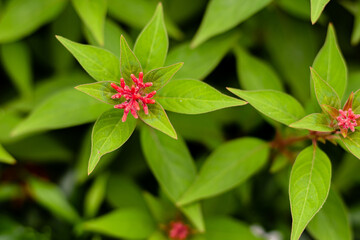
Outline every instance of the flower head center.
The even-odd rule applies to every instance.
[[[190,234],[190,230],[189,226],[180,221],[174,221],[170,223],[169,238],[173,240],[183,240],[187,239],[188,235]]]
[[[121,121],[125,122],[129,111],[135,117],[133,118],[138,118],[137,112],[140,110],[140,105],[142,106],[144,111],[147,116],[148,112],[148,108],[147,104],[154,104],[156,100],[151,99],[156,93],[156,91],[153,91],[147,94],[144,89],[153,85],[151,82],[143,83],[143,74],[141,71],[139,74],[139,78],[136,78],[134,74],[131,74],[131,77],[134,83],[131,87],[127,86],[123,78],[120,79],[120,86],[114,83],[111,83],[111,87],[115,89],[118,93],[113,95],[111,99],[116,99],[125,98],[125,101],[122,103],[114,106],[113,108],[124,109],[124,114]]]
[[[347,111],[341,110],[340,108],[339,113],[340,115],[336,118],[339,127],[343,129],[350,129],[353,133],[355,130],[356,125],[357,127],[357,123],[356,119],[360,118],[360,114],[354,114],[354,113],[350,107]]]

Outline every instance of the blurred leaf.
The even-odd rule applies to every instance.
[[[204,16],[201,24],[191,44],[194,48],[197,46],[214,36],[224,32],[234,27],[244,21],[248,18],[256,13],[269,4],[272,0],[211,0],[208,5]]]
[[[356,3],[358,6],[356,10],[353,14],[354,14],[354,19],[353,30],[351,38],[351,44],[353,45],[357,45],[360,41],[360,12],[359,8],[360,4],[359,2]]]
[[[237,62],[237,71],[240,85],[243,89],[248,90],[273,89],[273,90],[284,91],[281,80],[275,71],[271,67],[271,66],[264,61],[253,56],[245,50],[238,46],[235,49],[235,54]]]
[[[0,112],[0,143],[7,143],[12,142],[17,140],[16,138],[11,136],[11,132],[22,120],[21,115],[18,113],[14,111],[4,111],[1,115],[1,109]]]
[[[200,233],[201,232],[205,232],[205,226],[202,212],[202,208],[200,204],[201,203],[196,202],[195,203],[189,204],[185,206],[181,206],[180,208],[181,210],[194,225]]]
[[[139,75],[139,73],[143,71],[141,65],[139,61],[133,52],[130,48],[125,39],[122,35],[120,41],[120,72],[122,77],[125,81],[128,86],[130,86],[133,84],[133,80],[131,78],[131,74],[134,74],[137,78]],[[119,82],[119,79],[114,80]]]
[[[89,29],[92,33],[95,38],[100,45],[104,45],[104,25],[106,16],[107,8],[107,0],[88,1],[90,0],[72,0],[73,5],[78,14],[84,23]]]
[[[12,1],[7,1],[7,3],[3,10],[1,15],[0,26],[0,43],[5,43],[15,41],[28,35],[38,29],[38,28],[54,19],[63,9],[68,1],[60,0],[10,0]]]
[[[16,161],[4,148],[0,143],[0,162],[10,164],[15,164],[16,162]]]
[[[89,45],[82,44],[74,42],[60,36],[57,36],[57,38],[68,50],[78,61],[87,73],[97,81],[118,81],[120,78],[119,63],[119,59],[113,54],[107,50]]]
[[[195,1],[191,0],[165,0],[167,1],[163,1],[165,12],[165,13],[169,15],[173,21],[179,24],[182,24],[187,23],[194,18],[200,14],[206,6],[207,0],[199,0]]]
[[[162,132],[175,139],[177,139],[177,135],[165,111],[161,105],[157,102],[154,103],[156,104],[149,104],[148,107],[148,113],[147,115],[142,111],[139,112],[139,116],[141,120],[151,127],[156,129]]]
[[[23,193],[23,190],[21,186],[17,184],[11,183],[1,183],[0,186],[0,202],[8,201],[17,198],[22,197]],[[0,235],[1,237],[1,233]]]
[[[352,109],[355,113],[359,113],[360,111],[360,89],[358,90],[354,93],[354,95]]]
[[[123,111],[116,109],[112,109],[103,113],[98,119],[95,124],[93,128],[92,139],[92,148],[88,168],[88,175],[92,172],[100,160],[102,156],[117,149],[123,145],[129,138],[132,134],[136,126],[136,119],[129,117],[124,123],[122,120]]]
[[[218,65],[221,60],[225,55],[231,48],[235,43],[239,36],[237,32],[232,31],[232,32],[227,33],[210,40],[193,50],[189,45],[189,43],[183,43],[171,49],[164,65],[170,65],[179,62],[184,62],[184,65],[180,71],[176,74],[175,79],[193,78],[202,80]]]
[[[310,1],[308,0],[299,0],[295,1],[291,0],[278,0],[276,1],[278,5],[289,13],[295,16],[305,20],[309,20],[310,18]]]
[[[299,239],[302,233],[310,221],[321,208],[326,200],[330,189],[331,175],[331,163],[326,154],[317,147],[313,146],[309,146],[300,153],[297,157],[294,165],[293,165],[290,177],[289,191],[291,210],[293,220],[292,227],[291,240],[295,240]]]
[[[161,231],[157,231],[153,233],[148,239],[149,240],[168,240],[168,239]]]
[[[81,225],[83,229],[88,231],[100,233],[106,235],[113,237],[119,238],[134,239],[144,239],[149,237],[155,230],[155,224],[153,220],[149,214],[145,211],[140,209],[132,208],[128,208],[122,209],[115,210],[107,214],[95,219],[90,220],[85,222]]]
[[[91,83],[88,84],[84,84],[74,87],[78,90],[102,102],[113,105],[119,104],[119,99],[112,99],[113,95],[118,93],[115,89],[111,87],[111,81],[103,81],[99,82]]]
[[[29,178],[27,184],[28,182],[28,188],[29,192],[36,202],[41,205],[48,210],[58,218],[62,219],[68,222],[73,224],[79,221],[80,219],[79,215],[67,200],[63,193],[55,184],[40,179],[34,178]]]
[[[265,164],[269,154],[269,148],[267,144],[259,139],[251,138],[242,138],[236,140],[230,141],[222,145],[213,152],[207,159],[201,169],[195,181],[181,197],[177,204],[184,205],[197,200],[214,196],[226,191],[245,181],[259,170]]]
[[[98,212],[105,197],[107,182],[108,184],[108,179],[109,175],[107,174],[104,174],[100,175],[96,178],[85,196],[84,205],[84,213],[87,218],[90,218],[96,216]]]
[[[164,108],[169,111],[186,114],[198,114],[213,111],[220,109],[229,107],[245,105],[247,103],[240,100],[223,94],[216,90],[216,89],[205,83],[197,80],[191,79],[183,79],[181,80],[176,80],[172,81],[162,88],[155,97]]]
[[[134,48],[134,53],[138,58],[144,70],[144,73],[146,73],[153,69],[158,68],[163,66],[165,61],[168,49],[168,38],[164,21],[163,10],[162,5],[163,4],[159,3],[152,18],[139,35],[136,41]]]
[[[352,188],[355,185],[360,181],[360,176],[358,173],[360,170],[360,163],[359,159],[355,157],[351,154],[350,153],[346,153],[342,160],[340,164],[337,168],[334,174],[333,183],[332,183],[335,188],[339,191],[341,192],[345,192]]]
[[[326,5],[327,5],[330,0],[311,0],[311,21],[314,25],[319,18]]]
[[[5,44],[1,46],[1,53],[2,61],[4,68],[15,86],[23,97],[28,99],[32,96],[33,92],[32,93],[33,87],[32,81],[33,79],[31,65],[32,62],[30,52],[28,47],[25,43],[21,42],[15,42],[17,43]],[[21,69],[21,71],[18,70]]]
[[[319,113],[315,113],[308,115],[298,121],[295,122],[289,125],[290,127],[302,129],[306,129],[312,131],[327,132],[331,132],[335,129],[331,127],[330,126],[330,122],[327,116],[327,115]]]
[[[143,195],[148,207],[154,218],[158,223],[165,223],[171,221],[176,215],[176,211],[175,207],[167,202],[157,198],[150,194],[151,193],[144,192]]]
[[[94,121],[103,112],[112,107],[102,103],[74,89],[65,89],[48,98],[36,107],[30,115],[14,129],[12,133],[14,136],[29,133],[40,131],[56,129],[70,127]]]
[[[289,161],[290,162],[288,158],[281,154],[278,154],[274,159],[272,163],[269,171],[272,173],[276,173],[280,171],[284,168],[289,165]]]
[[[349,133],[346,138],[341,137],[342,142],[343,142],[348,150],[356,157],[360,159],[360,132],[356,131],[357,132]]]
[[[268,117],[283,124],[288,125],[298,120],[305,115],[305,111],[301,105],[296,99],[289,95],[285,93],[273,90],[246,91],[237,89],[228,88],[229,91],[242,98],[249,103],[255,108],[262,113]]]
[[[327,36],[324,45],[314,60],[313,67],[320,77],[333,88],[341,99],[346,89],[347,83],[347,67],[337,42],[335,30],[332,24],[329,24]]]
[[[353,239],[352,235],[352,231],[349,222],[348,213],[342,200],[338,193],[333,190],[331,190],[325,203],[322,208],[315,216],[308,225],[307,229],[314,238],[320,240],[336,240],[340,239],[345,240],[349,240]]]

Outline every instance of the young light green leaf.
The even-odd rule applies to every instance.
[[[115,210],[98,218],[87,221],[80,225],[83,230],[104,234],[113,237],[117,238],[136,239],[147,239],[156,229],[154,221],[147,211],[134,208],[126,208],[122,209]]]
[[[157,102],[154,103],[156,104],[148,104],[148,114],[146,115],[143,110],[138,113],[141,120],[151,127],[156,129],[162,132],[175,139],[177,139],[177,135],[165,111],[161,105]]]
[[[15,41],[30,34],[36,30],[43,25],[49,22],[57,16],[63,9],[66,5],[67,2],[62,0],[34,0],[30,1],[26,0],[13,0],[7,2],[6,7],[5,5],[1,12],[0,29],[0,43],[6,43],[10,42]]]
[[[331,175],[331,163],[326,154],[317,147],[313,146],[309,146],[298,155],[292,169],[290,177],[289,190],[290,201],[292,217],[293,221],[292,225],[291,240],[298,240],[307,225],[310,221],[321,208],[326,201],[330,187]]]
[[[120,77],[119,64],[119,59],[115,55],[110,52],[106,50],[101,48],[83,44],[76,43],[60,36],[57,36],[57,38],[72,54],[78,61],[88,74],[98,81],[119,81]]]
[[[91,186],[85,196],[84,205],[84,212],[86,217],[91,218],[95,216],[98,212],[105,197],[106,188],[108,180],[109,175],[107,174],[104,174],[100,175],[96,178]]]
[[[214,88],[205,83],[198,80],[190,79],[184,79],[182,80],[176,80],[172,81],[159,91],[155,97],[158,102],[167,110],[180,113],[189,114],[198,114],[213,111],[220,109],[229,107],[245,105],[247,103],[235,98],[230,97],[221,93]]]
[[[112,109],[105,112],[98,118],[93,128],[92,137],[92,146],[91,153],[89,161],[88,170],[89,175],[94,169],[102,156],[117,149],[123,145],[129,138],[132,134],[136,126],[136,120],[132,117],[128,117],[126,121],[122,122],[123,111],[118,109]]]
[[[294,128],[305,129],[312,131],[326,132],[330,132],[334,131],[334,128],[330,127],[330,121],[326,115],[324,114],[318,113],[314,113],[309,115],[308,115],[298,121],[291,124],[289,126]]]
[[[13,130],[12,134],[15,136],[35,132],[69,127],[91,122],[97,119],[100,114],[111,107],[87,96],[86,95],[72,88],[62,90],[48,98],[36,107],[30,115]]]
[[[99,44],[102,45],[104,44],[104,25],[106,16],[107,8],[107,1],[105,0],[90,1],[86,0],[72,0],[73,5],[79,16],[86,26],[91,32]]]
[[[312,79],[314,83],[314,87],[316,96],[319,104],[320,106],[324,105],[328,105],[338,109],[341,107],[341,101],[338,95],[334,89],[334,88],[330,86],[327,82],[323,80],[315,70],[314,68],[310,68],[311,72]]]
[[[158,90],[168,83],[171,79],[176,73],[183,65],[183,63],[178,63],[165,67],[154,69],[144,75],[144,82],[151,82],[154,84],[150,87],[149,87],[145,89],[149,92],[156,90]]]
[[[185,205],[194,201],[197,200],[211,197],[224,192],[243,182],[258,171],[266,162],[269,152],[269,148],[267,144],[259,139],[251,138],[243,138],[228,142],[216,149],[205,162],[200,171],[195,181],[184,194],[178,202],[179,205]]]
[[[267,116],[278,122],[288,125],[298,120],[305,115],[305,111],[301,105],[296,99],[289,95],[285,93],[273,90],[246,91],[237,89],[228,88],[229,91],[242,98],[251,104],[255,108],[262,113]]]
[[[33,92],[32,93],[33,88],[32,83],[33,79],[31,67],[31,60],[30,51],[28,47],[25,43],[21,42],[15,42],[17,43],[6,44],[2,45],[1,50],[1,56],[3,65],[5,70],[22,96],[28,99],[32,96]],[[21,71],[18,70],[21,69]]]
[[[121,75],[124,79],[127,85],[131,86],[133,82],[130,76],[133,74],[137,77],[139,76],[139,73],[143,71],[141,65],[139,61],[133,52],[130,48],[125,39],[122,35],[120,41],[120,69]]]
[[[4,148],[0,143],[0,162],[10,164],[15,164],[16,162],[16,161]]]
[[[328,197],[324,205],[320,211],[316,214],[307,227],[307,229],[310,233],[315,239],[324,240],[336,240],[340,239],[345,240],[349,240],[353,239],[347,211],[345,205],[342,200],[338,193],[334,190],[330,190]]]
[[[330,0],[311,0],[311,21],[314,25],[319,18],[326,5],[327,5]]]
[[[113,88],[109,85],[113,82],[108,81],[104,81],[102,82],[98,82],[86,84],[84,84],[74,87],[78,90],[89,95],[102,102],[113,105],[119,104],[119,99],[113,99],[111,98],[113,95],[119,93]]]
[[[353,104],[352,108],[353,112],[357,114],[360,113],[360,90],[359,90],[354,93]]]
[[[138,58],[143,68],[145,73],[149,72],[152,69],[158,68],[163,66],[165,61],[168,49],[168,38],[164,21],[163,10],[162,4],[160,2],[155,11],[154,15],[150,21],[145,27],[138,37],[134,47],[134,53]]]
[[[335,31],[333,25],[329,24],[326,40],[323,46],[314,60],[313,67],[321,78],[331,86],[335,90],[337,94],[341,99],[345,91],[347,84],[347,67],[337,42]]]
[[[197,46],[214,36],[224,32],[234,27],[242,22],[269,4],[272,0],[211,0],[206,10],[205,15],[199,28],[191,44],[193,47]]]
[[[238,46],[237,45],[234,52],[236,57],[237,63],[237,71],[240,85],[243,89],[248,90],[272,89],[274,90],[283,91],[284,89],[281,81],[279,77],[275,71],[271,67],[271,66],[264,61],[253,56],[245,50]]]
[[[349,151],[356,157],[360,159],[360,132],[356,131],[355,132],[348,134],[346,138],[343,138],[341,135],[341,139],[344,144]]]
[[[57,217],[67,221],[73,224],[79,221],[80,219],[79,215],[67,200],[63,193],[55,184],[42,180],[35,178],[30,178],[27,183],[28,183],[28,190],[33,199]]]
[[[223,34],[208,41],[195,49],[192,49],[189,45],[189,43],[184,43],[177,46],[170,51],[167,57],[165,65],[173,64],[179,62],[184,62],[185,64],[183,68],[176,74],[175,78],[178,79],[188,78],[203,79],[218,65],[221,60],[225,55],[231,48],[235,43],[239,37],[238,32],[232,31],[231,32]]]

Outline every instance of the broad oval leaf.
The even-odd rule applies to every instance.
[[[96,120],[100,114],[112,107],[87,96],[86,95],[72,88],[62,90],[48,98],[36,107],[30,115],[13,130],[12,134],[15,136],[27,133],[57,129],[69,127],[91,122]]]
[[[151,127],[156,129],[162,132],[175,139],[177,139],[177,135],[165,111],[161,105],[157,102],[154,103],[156,104],[148,104],[148,114],[146,115],[143,110],[138,112],[138,113],[141,120]]]
[[[120,81],[119,59],[115,55],[108,51],[104,49],[97,47],[89,45],[82,44],[74,42],[60,36],[57,36],[57,38],[72,54],[91,77],[98,81]]]
[[[104,27],[107,9],[107,0],[87,1],[89,0],[72,0],[73,5],[79,16],[86,26],[91,32],[94,37],[100,45],[104,45]]]
[[[356,131],[352,133],[350,133],[348,134],[346,138],[342,138],[344,137],[342,135],[341,138],[342,141],[345,145],[348,150],[356,157],[360,159],[360,132]]]
[[[214,36],[224,32],[234,27],[242,22],[269,4],[272,0],[211,0],[208,5],[206,10],[205,15],[199,28],[192,42],[192,46],[195,47],[206,41],[208,39]]]
[[[329,24],[326,40],[323,46],[314,60],[313,67],[321,78],[331,86],[335,90],[337,94],[341,99],[346,89],[347,83],[347,67],[337,42],[335,31],[333,25]]]
[[[132,134],[136,126],[136,120],[132,117],[128,117],[126,121],[122,122],[123,111],[118,109],[112,109],[103,113],[96,122],[93,128],[92,137],[92,147],[89,161],[88,170],[89,175],[93,171],[102,156],[117,149],[123,145],[129,138]]]
[[[305,111],[301,105],[296,99],[289,95],[285,93],[273,90],[246,91],[237,89],[228,88],[228,90],[245,100],[260,112],[278,122],[288,125],[298,120],[305,115]]]
[[[269,146],[261,140],[253,138],[243,138],[228,142],[222,145],[209,156],[202,167],[195,181],[184,194],[178,202],[179,205],[184,205],[200,199],[211,197],[224,192],[243,182],[258,171],[265,164],[269,154]]]
[[[12,0],[8,1],[4,8],[1,12],[0,27],[0,43],[5,43],[14,41],[19,39],[28,35],[53,19],[61,12],[66,5],[67,1],[61,0]]]
[[[292,225],[291,240],[295,240],[299,239],[306,226],[315,215],[321,208],[326,201],[330,187],[331,177],[331,163],[326,154],[317,147],[309,146],[298,155],[292,168],[290,176],[289,191],[291,211],[293,220]]]
[[[330,190],[327,200],[322,208],[315,216],[311,221],[307,227],[307,229],[314,238],[320,240],[338,240],[340,239],[345,240],[349,240],[353,239],[347,211],[345,205],[342,200],[338,193],[334,190]]]
[[[163,10],[162,5],[163,4],[159,3],[155,11],[154,15],[150,21],[145,27],[138,37],[134,47],[134,53],[138,58],[143,68],[145,73],[149,72],[152,69],[158,68],[163,66],[165,61],[168,49],[168,38],[164,21]]]
[[[83,230],[104,234],[109,236],[118,238],[135,239],[147,239],[156,229],[155,223],[154,221],[148,212],[140,209],[132,208],[125,208],[116,210],[97,218],[87,221],[80,225]]]
[[[189,114],[198,114],[213,111],[220,109],[229,107],[245,105],[247,103],[235,98],[230,97],[221,93],[214,88],[205,83],[198,80],[190,79],[184,79],[182,80],[174,80],[169,83],[157,93],[156,98],[159,102],[166,110],[180,113]]]
[[[291,124],[289,126],[294,128],[305,129],[312,131],[327,132],[335,131],[334,130],[334,128],[330,127],[330,121],[328,117],[324,114],[318,113],[314,113],[309,115],[308,115],[298,121]]]
[[[10,164],[15,164],[16,162],[14,158],[7,152],[1,144],[0,145],[0,162]]]
[[[139,73],[143,71],[141,65],[139,61],[133,52],[130,48],[124,37],[125,36],[121,36],[120,41],[120,69],[121,75],[124,79],[127,85],[130,86],[132,85],[133,81],[130,76],[133,74],[137,77],[139,76]]]
[[[327,5],[330,0],[311,0],[311,20],[312,24],[315,24],[319,18],[326,5]]]
[[[111,87],[111,83],[114,83],[109,81],[104,81],[102,82],[98,82],[86,84],[84,84],[74,87],[78,90],[89,95],[102,102],[113,105],[119,104],[119,99],[113,99],[111,98],[113,95],[118,93],[115,89]]]
[[[153,84],[152,86],[145,89],[146,91],[150,92],[156,90],[158,90],[168,83],[174,75],[183,65],[183,63],[177,63],[172,65],[151,70],[151,71],[144,75],[144,82],[152,82]]]

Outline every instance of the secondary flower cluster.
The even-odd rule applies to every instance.
[[[111,83],[111,87],[115,89],[118,93],[113,95],[111,99],[119,99],[124,96],[125,100],[123,103],[114,106],[113,108],[124,109],[124,114],[122,118],[122,122],[126,121],[128,113],[131,112],[135,119],[139,117],[137,113],[140,109],[140,103],[142,106],[145,114],[148,115],[148,108],[147,104],[154,104],[155,100],[151,98],[156,94],[156,90],[146,94],[145,88],[149,87],[153,85],[151,82],[143,83],[143,74],[141,71],[139,74],[139,78],[136,78],[134,74],[131,74],[131,77],[134,83],[131,87],[127,86],[123,78],[120,79],[120,86],[114,83]]]

